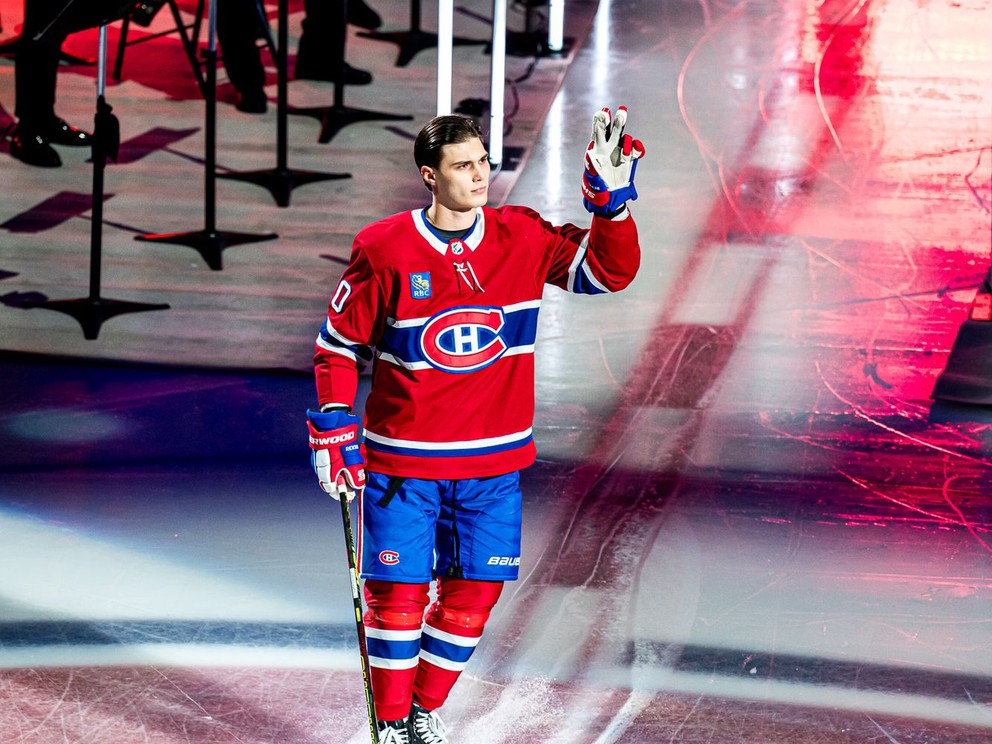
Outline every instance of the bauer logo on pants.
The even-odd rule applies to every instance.
[[[487,565],[494,566],[511,566],[518,567],[520,564],[520,557],[508,556],[493,556],[488,559]]]

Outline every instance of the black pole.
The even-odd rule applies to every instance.
[[[92,214],[90,236],[90,266],[89,297],[91,301],[99,300],[100,294],[102,268],[102,248],[103,199],[105,178],[106,155],[101,147],[94,145],[92,149],[93,174],[92,181]],[[94,123],[94,140],[98,135],[98,124],[96,120],[102,107],[108,107],[103,94],[98,93],[97,100],[97,113]]]
[[[331,107],[295,109],[293,113],[312,116],[321,120],[322,126],[318,141],[322,144],[328,143],[343,127],[357,122],[375,120],[400,121],[414,119],[409,115],[399,115],[347,107],[344,103],[345,51],[347,35],[348,11],[348,0],[342,0],[341,7],[340,32],[342,36],[336,61],[338,73],[334,82],[334,103]]]
[[[97,98],[92,145],[93,176],[92,181],[92,209],[90,241],[89,293],[87,297],[64,300],[49,300],[24,303],[23,307],[48,309],[70,315],[80,323],[86,340],[96,339],[104,322],[113,317],[123,314],[168,309],[169,304],[132,302],[101,297],[103,204],[104,200],[104,173],[108,155],[116,158],[119,144],[119,125],[110,105],[105,101],[106,23],[100,26],[99,39]]]
[[[295,187],[319,181],[342,179],[351,177],[351,173],[325,173],[306,170],[293,170],[288,167],[288,105],[288,0],[278,0],[278,42],[276,50],[277,80],[277,121],[276,164],[275,169],[224,173],[218,177],[250,182],[268,189],[279,206],[284,207],[289,206],[292,191]]]
[[[204,158],[205,230],[213,234],[216,230],[216,97],[217,55],[214,43],[201,53],[205,63],[206,85],[209,92],[205,99],[205,154]]]
[[[209,0],[208,47],[201,52],[206,66],[205,83],[204,228],[196,231],[139,235],[134,239],[142,242],[172,243],[186,246],[198,251],[212,270],[222,270],[222,252],[227,248],[235,245],[259,242],[278,238],[276,233],[262,234],[216,230],[216,71],[217,63],[216,40],[216,0]]]
[[[375,709],[366,634],[363,619],[363,611],[358,574],[358,562],[350,512],[348,492],[339,492],[340,505],[347,552],[349,571],[356,621],[359,650],[370,735],[373,744],[379,744],[378,725]]]

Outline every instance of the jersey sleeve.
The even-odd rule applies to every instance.
[[[372,359],[373,349],[382,333],[384,298],[380,282],[366,253],[356,237],[351,260],[329,301],[327,317],[316,338],[314,359],[315,377],[319,404],[336,403],[352,406],[356,397],[359,373]]]
[[[640,252],[637,229],[628,209],[615,219],[594,215],[590,229],[583,229],[571,224],[551,228],[550,247],[550,264],[547,282],[573,293],[594,295],[617,292],[627,287],[634,280],[640,264]]]

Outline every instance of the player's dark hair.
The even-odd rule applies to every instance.
[[[414,147],[414,158],[418,169],[424,166],[436,168],[440,165],[442,147],[451,144],[458,144],[474,138],[483,139],[482,131],[472,119],[456,115],[445,115],[434,118],[425,125],[417,136]]]

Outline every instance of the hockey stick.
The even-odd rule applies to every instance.
[[[357,627],[357,631],[369,727],[372,744],[380,744],[378,732],[378,724],[374,708],[370,666],[369,662],[366,635],[362,617],[363,611],[358,578],[357,557],[349,505],[347,488],[339,485],[340,502],[347,549],[349,570]]]

